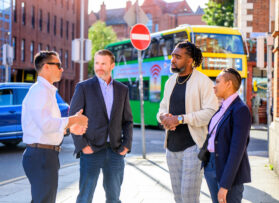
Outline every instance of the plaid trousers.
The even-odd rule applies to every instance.
[[[197,157],[199,150],[198,145],[193,146],[188,148],[183,151],[177,152],[172,152],[167,149],[166,154],[167,162],[169,170],[174,198],[176,203],[199,203],[200,192],[202,179],[201,161]]]

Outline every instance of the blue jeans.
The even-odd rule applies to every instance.
[[[76,203],[92,203],[93,196],[97,183],[100,171],[102,168],[103,176],[103,185],[106,195],[106,203],[122,203],[119,199],[121,187],[123,181],[124,169],[124,156],[123,156],[112,151],[111,147],[108,147],[92,154],[85,154],[81,153],[80,162],[80,173],[79,192]]]
[[[204,173],[205,177],[211,196],[213,203],[218,203],[218,199],[217,197],[220,186],[217,180],[216,174],[215,155],[214,153],[210,153],[210,159],[204,170]],[[231,189],[228,191],[226,199],[227,199],[227,203],[241,203],[241,202],[243,195],[244,188],[243,184],[238,184],[240,185],[233,185]]]

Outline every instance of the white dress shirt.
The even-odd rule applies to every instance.
[[[38,76],[37,82],[33,85],[32,85],[23,101],[22,106],[22,120],[23,138],[23,142],[27,144],[38,143],[43,144],[54,145],[58,145],[62,142],[64,135],[64,130],[68,123],[68,118],[61,118],[61,113],[58,106],[56,98],[56,94],[57,88],[51,84],[45,79],[42,77]]]

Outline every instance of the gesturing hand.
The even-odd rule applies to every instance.
[[[70,127],[70,132],[76,135],[82,135],[86,132],[87,128],[77,124],[75,124]]]

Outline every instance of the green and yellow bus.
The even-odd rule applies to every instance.
[[[196,69],[208,76],[214,81],[216,77],[222,69],[232,67],[238,70],[243,79],[239,95],[245,100],[247,69],[247,56],[246,51],[241,34],[237,29],[224,27],[210,26],[195,26],[183,25],[173,29],[151,34],[151,42],[149,47],[142,54],[143,61],[142,66],[143,81],[144,101],[144,105],[145,125],[154,126],[158,125],[156,118],[160,102],[163,96],[164,85],[166,81],[171,74],[170,69],[170,64],[171,54],[176,44],[182,41],[188,40],[195,43],[202,51],[204,59],[200,67]],[[135,124],[140,124],[139,82],[139,74],[137,56],[137,50],[132,45],[130,40],[109,44],[106,48],[112,51],[116,58],[116,65],[113,71],[113,78],[125,84],[129,87],[129,93],[131,106]]]

